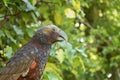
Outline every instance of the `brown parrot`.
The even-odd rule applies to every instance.
[[[2,71],[0,73],[0,80],[40,80],[41,77],[45,67],[47,61],[49,56],[50,50],[52,44],[58,41],[67,40],[67,36],[65,32],[59,29],[57,26],[53,25],[49,25],[45,26],[41,28],[37,31],[36,32],[35,34],[30,41],[17,51],[14,56],[10,59],[6,65],[6,67],[2,69]]]

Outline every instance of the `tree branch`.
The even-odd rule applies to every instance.
[[[0,24],[0,28],[7,22],[8,22],[11,17],[13,16],[17,16],[21,13],[19,12],[16,13],[11,15],[12,14],[9,14],[4,16],[0,16],[0,18],[4,18],[2,22]]]

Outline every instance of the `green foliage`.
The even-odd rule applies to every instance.
[[[45,69],[44,74],[42,79],[45,80],[120,80],[119,74],[120,74],[119,70],[120,64],[120,54],[119,56],[120,50],[120,30],[120,16],[120,7],[119,5],[120,1],[118,0],[63,0],[11,0],[1,0],[0,3],[0,64],[1,69],[4,65],[5,67],[5,62],[24,44],[28,42],[33,35],[36,30],[42,26],[49,24],[54,24],[58,26],[66,32],[69,38],[68,42],[57,43],[52,46],[50,57]]]

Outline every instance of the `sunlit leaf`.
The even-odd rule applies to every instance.
[[[66,8],[64,11],[67,18],[75,18],[75,12],[70,8]]]
[[[18,26],[14,25],[13,24],[13,28],[18,35],[22,35],[23,33],[23,32]]]
[[[61,76],[60,75],[60,71],[59,73],[60,69],[58,68],[57,67],[57,66],[52,63],[47,63],[45,71],[47,72],[49,80],[63,80]]]
[[[4,3],[7,8],[8,6],[8,1],[7,0],[3,0]]]
[[[27,6],[26,11],[30,11],[35,9],[35,7],[31,5],[30,1],[28,0],[21,0],[26,3]]]
[[[63,23],[62,16],[59,12],[56,12],[54,16],[54,21],[57,23],[55,24],[61,25]]]
[[[53,73],[48,73],[48,76],[49,80],[59,80],[55,74]]]
[[[34,6],[37,2],[37,0],[30,0],[31,4]]]
[[[6,46],[6,48],[4,50],[5,53],[8,58],[10,58],[12,56],[12,52],[13,52],[11,47],[10,46]]]
[[[80,28],[78,28],[82,31],[85,31],[86,30],[86,26],[84,24],[80,24]]]
[[[68,38],[68,42],[64,42],[55,43],[52,47],[48,61],[45,68],[42,80],[120,80],[119,74],[120,72],[120,53],[120,13],[120,0],[66,0],[0,0],[0,70],[2,70],[1,67],[4,67],[8,58],[12,57],[12,53],[15,53],[21,47],[30,40],[36,30],[41,27],[50,24],[54,24],[64,31],[67,34]]]
[[[56,51],[56,56],[57,58],[60,62],[61,64],[64,60],[64,51],[61,49],[60,49]]]
[[[79,12],[80,8],[81,4],[80,6],[80,1],[78,0],[73,0],[72,4],[76,11]]]

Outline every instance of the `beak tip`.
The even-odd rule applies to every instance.
[[[64,41],[68,41],[68,37],[64,38],[66,40]]]
[[[64,31],[60,30],[59,35],[66,41],[68,41],[68,39],[67,35]]]

